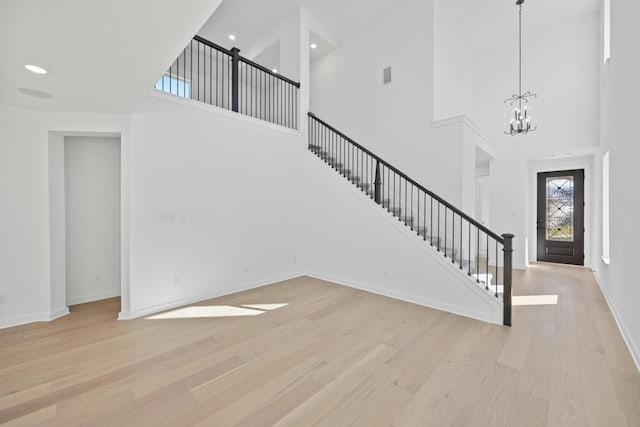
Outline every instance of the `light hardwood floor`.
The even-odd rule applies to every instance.
[[[513,328],[492,325],[308,278],[301,278],[199,304],[201,310],[213,315],[225,305],[252,316],[116,321],[119,301],[114,299],[72,307],[70,316],[51,322],[0,330],[0,425],[105,425],[302,426],[306,425],[417,426],[640,426],[640,377],[590,271],[576,268],[535,265],[525,273],[516,273],[516,295],[559,294],[557,305],[515,307]],[[288,304],[268,311],[241,307],[253,304]]]

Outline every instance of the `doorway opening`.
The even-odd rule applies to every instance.
[[[110,137],[65,136],[64,142],[65,218],[65,268],[66,286],[65,291],[66,305],[71,306],[120,296],[120,170],[120,138]]]
[[[71,311],[85,311],[91,315],[113,313],[113,318],[118,318],[118,312],[128,309],[128,266],[125,255],[128,251],[125,222],[127,205],[123,196],[126,192],[126,177],[123,173],[122,138],[120,132],[101,132],[49,131],[49,203],[50,307],[53,319],[63,316]]]
[[[537,261],[577,265],[584,265],[584,206],[584,184],[585,176],[584,169],[537,173]]]

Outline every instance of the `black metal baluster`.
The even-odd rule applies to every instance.
[[[420,189],[418,189],[417,194],[417,200],[418,210],[417,215],[416,230],[418,234],[419,236],[420,234],[420,232],[419,228],[421,223],[420,218],[421,220],[420,213],[420,195]]]
[[[460,216],[460,264],[460,270],[463,270],[463,219],[461,215]]]
[[[437,211],[438,217],[437,224],[438,230],[436,238],[437,238],[437,247],[438,253],[440,250],[440,234],[441,236],[440,229],[440,214],[441,208],[440,201],[438,201],[438,213]]]
[[[448,245],[447,238],[447,215],[448,209],[447,205],[445,205],[444,218],[444,253],[445,259],[447,256],[447,243]]]
[[[486,250],[487,248],[486,254],[487,252],[486,259],[486,273],[485,279],[487,283],[486,284],[486,290],[489,290],[489,284],[490,286],[489,279],[489,236],[486,232]]]
[[[496,254],[495,261],[495,275],[496,273],[495,286],[496,290],[495,291],[495,296],[498,297],[499,276],[499,272],[498,251],[498,242],[499,241],[495,240],[495,256]]]
[[[424,196],[424,208],[423,225],[424,239],[426,242],[427,238],[427,233],[428,231],[426,225],[427,221],[426,220],[426,207],[427,201],[426,196],[427,198],[427,194],[425,191]]]
[[[476,253],[476,273],[477,283],[480,283],[479,279],[480,275],[480,269],[479,271],[480,266],[479,261],[479,257],[480,237],[480,229],[476,226],[477,232]]]
[[[473,258],[472,259],[471,244],[471,237],[472,233],[471,228],[471,223],[472,222],[468,221],[469,229],[469,238],[468,242],[469,254],[469,258],[468,275],[471,276],[471,262]]]
[[[215,104],[217,106],[219,106],[219,82],[218,78],[219,70],[219,52],[220,51],[216,50],[216,67],[215,76],[216,86],[215,95],[216,93]]]
[[[430,238],[429,238],[431,246],[433,246],[433,198],[431,195],[430,197],[431,212],[430,217],[430,226],[429,230],[430,234]]]
[[[452,210],[452,222],[451,220],[452,228],[452,249],[451,253],[452,263],[455,263],[455,211]]]
[[[227,108],[225,106],[225,70],[226,66],[227,58],[225,54],[222,55],[221,70],[221,105],[219,105],[223,108]]]
[[[414,228],[414,208],[413,204],[414,198],[414,185],[415,184],[411,183],[411,202],[410,213],[411,229],[413,232]]]

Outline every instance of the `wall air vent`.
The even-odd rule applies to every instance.
[[[386,84],[384,85],[391,83],[392,79],[391,72],[391,67],[388,67],[383,70],[383,84]]]

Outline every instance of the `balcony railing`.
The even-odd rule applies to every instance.
[[[265,67],[241,56],[237,48],[227,49],[196,35],[188,44],[168,70],[156,84],[155,89],[169,94],[202,102],[292,129],[298,129],[298,95],[300,84]]]

